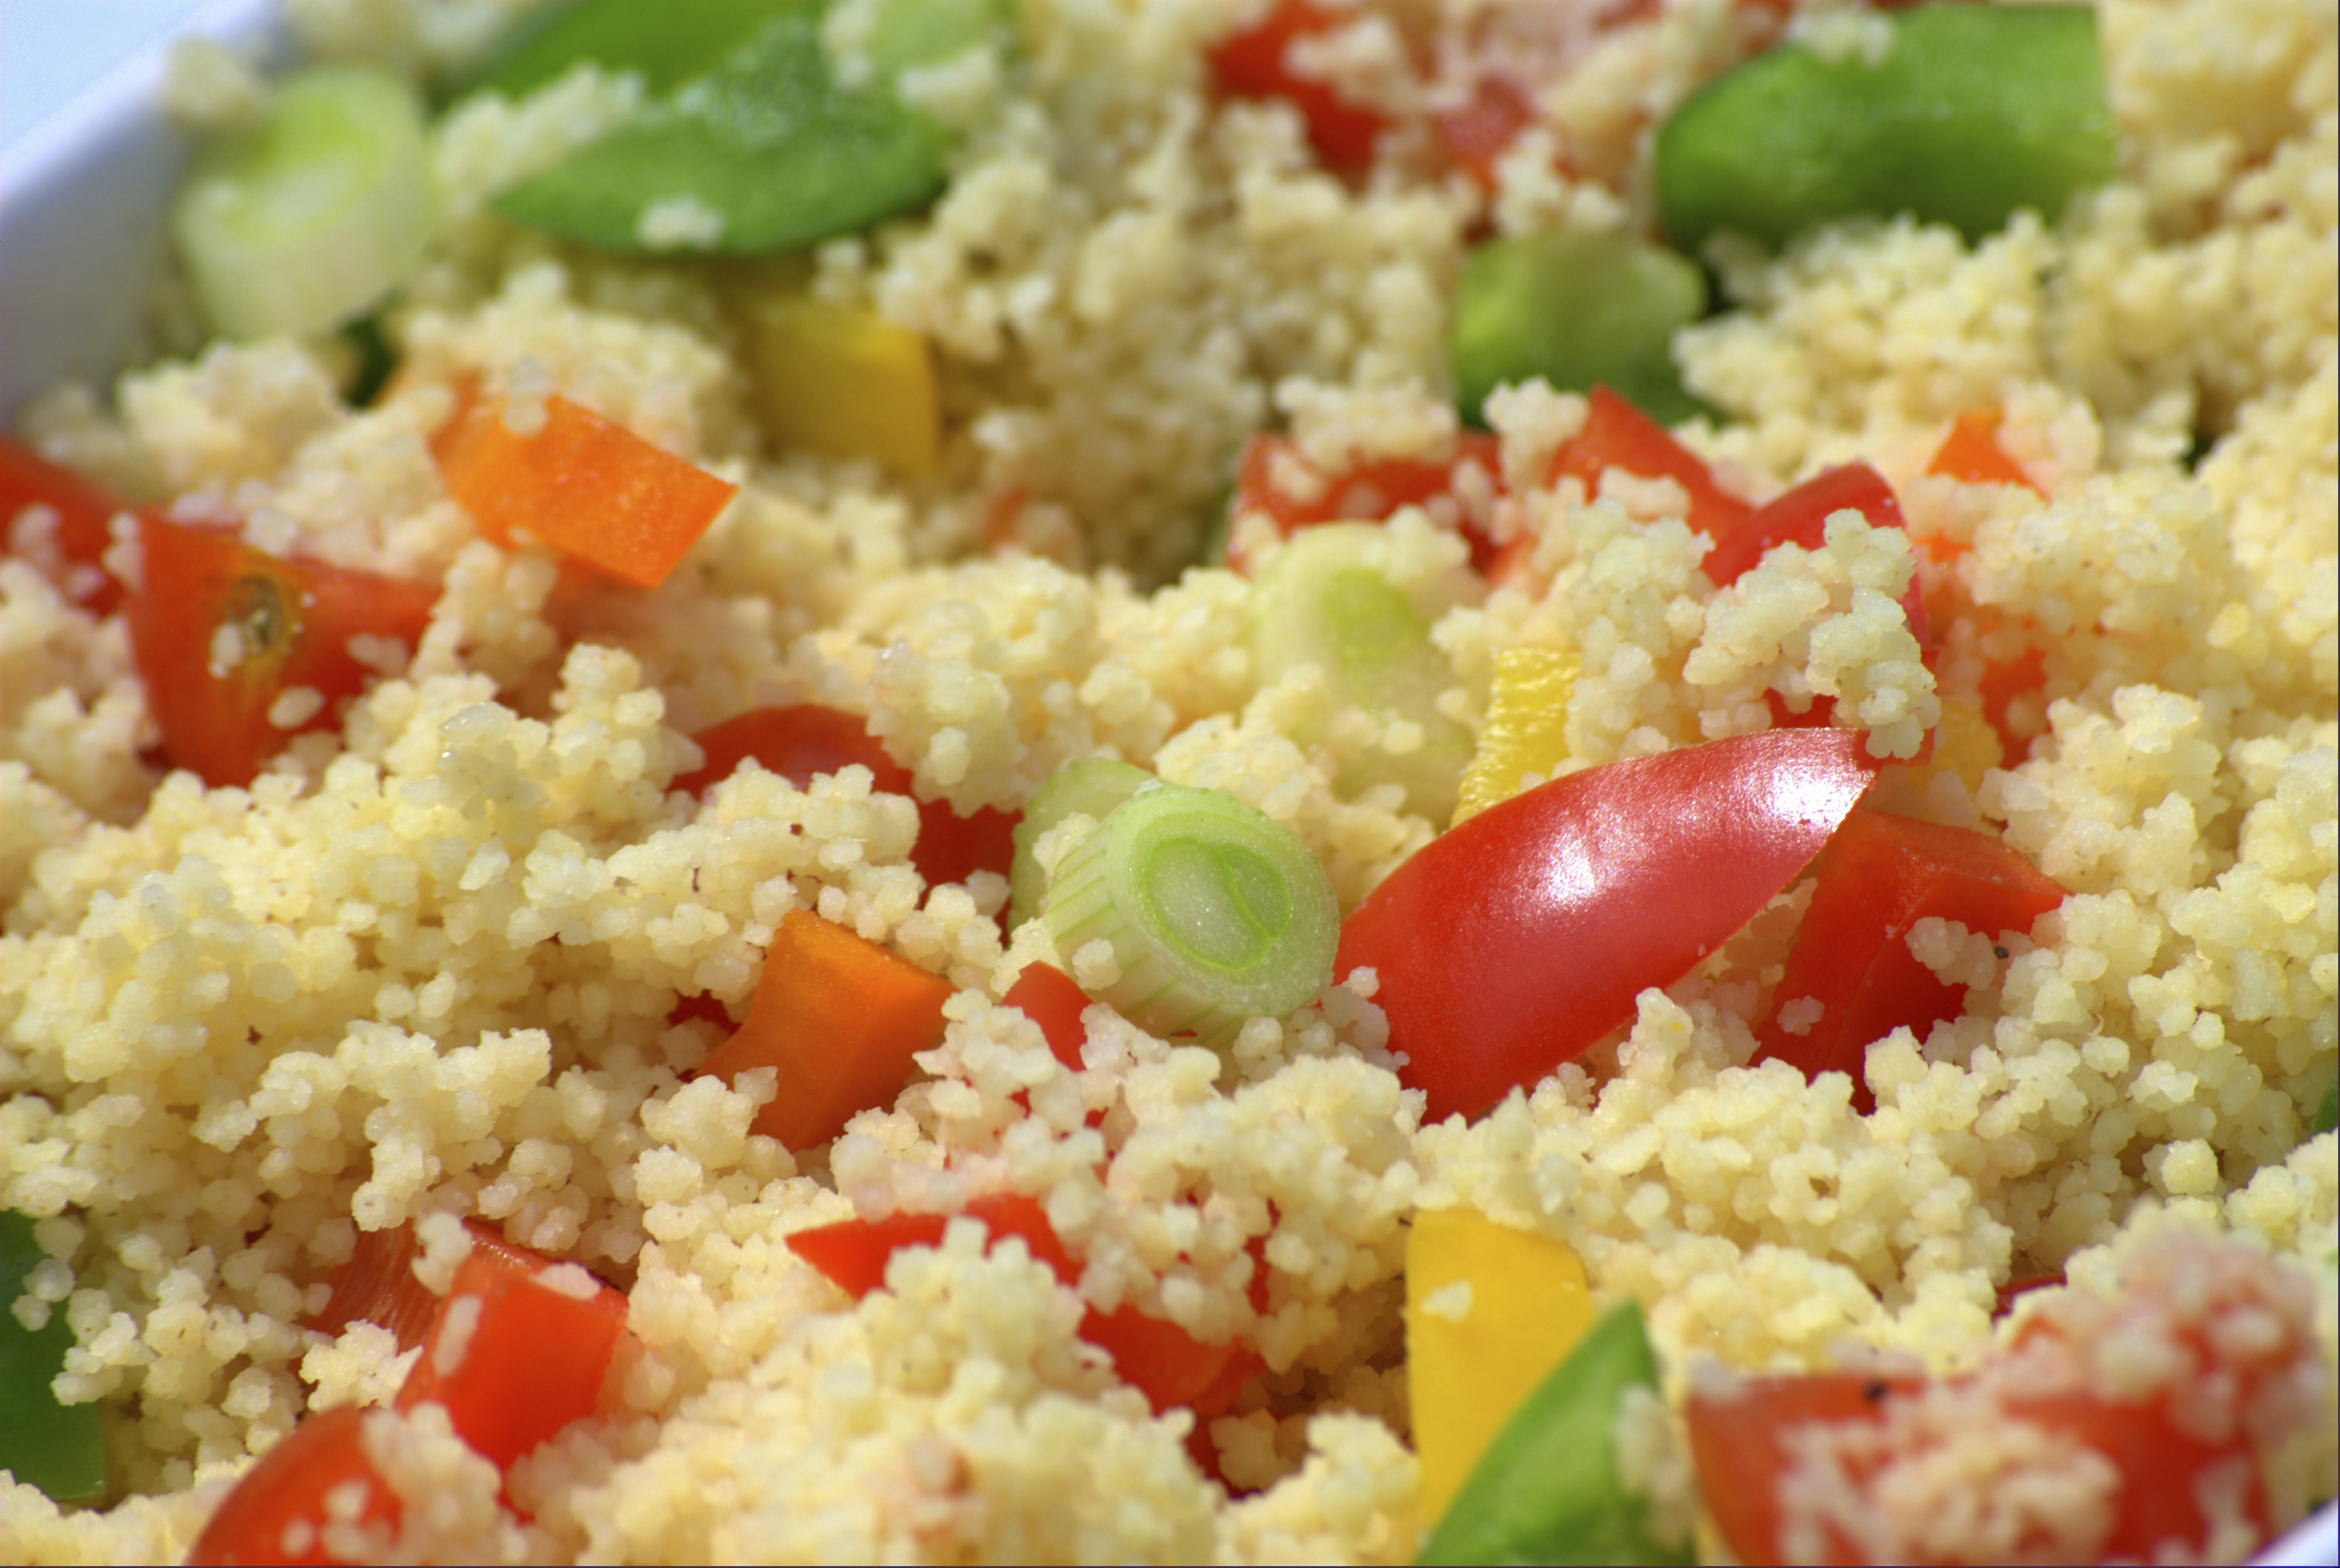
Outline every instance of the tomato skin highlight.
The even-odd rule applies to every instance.
[[[699,795],[750,758],[804,790],[817,774],[833,774],[855,763],[871,770],[874,790],[907,796],[917,804],[921,825],[910,858],[929,885],[964,882],[977,870],[1006,875],[1014,860],[1013,833],[1021,814],[984,806],[963,817],[943,800],[925,801],[914,794],[912,773],[893,760],[858,716],[816,704],[752,709],[694,735],[707,757],[700,768],[677,777],[669,787]]]
[[[364,1452],[361,1430],[364,1409],[345,1405],[304,1418],[246,1472],[209,1520],[184,1558],[190,1568],[222,1568],[233,1564],[329,1564],[341,1561],[327,1553],[319,1536],[326,1516],[325,1497],[336,1488],[354,1481],[370,1485],[359,1523],[398,1524],[403,1506],[381,1479]],[[308,1525],[307,1545],[298,1552],[287,1549],[286,1531]]]
[[[1880,766],[1858,731],[1800,728],[1740,736],[1586,770],[1545,784],[1480,813],[1423,847],[1373,892],[1344,922],[1334,975],[1374,968],[1393,1050],[1408,1055],[1400,1080],[1426,1093],[1425,1121],[1483,1110],[1514,1087],[1530,1085],[1631,1018],[1640,991],[1672,982],[1724,942],[1807,866],[1874,781]]]
[[[1285,99],[1302,114],[1310,143],[1327,168],[1351,172],[1371,163],[1375,142],[1385,123],[1381,114],[1349,103],[1326,81],[1294,74],[1287,63],[1287,48],[1295,38],[1324,33],[1333,27],[1340,15],[1306,0],[1284,0],[1259,24],[1227,35],[1205,52],[1220,88],[1234,97]]]
[[[125,594],[122,584],[104,569],[102,557],[110,545],[112,518],[127,508],[99,487],[11,438],[0,434],[0,547],[5,545],[16,515],[28,506],[44,505],[56,512],[54,546],[66,571],[57,586],[68,599],[102,616],[118,606]]]
[[[436,587],[313,562],[281,559],[246,545],[226,527],[184,525],[146,514],[139,518],[144,587],[124,602],[134,656],[170,763],[196,772],[212,787],[246,786],[292,735],[336,725],[335,704],[362,692],[373,673],[348,652],[348,641],[361,634],[417,645],[440,593]],[[296,686],[314,689],[325,700],[317,712],[291,730],[277,728],[267,716],[278,695]],[[230,668],[214,666],[215,636],[224,625],[239,627],[243,656]]]
[[[1966,988],[1942,981],[1908,950],[1907,934],[1919,920],[1931,916],[1959,922],[1974,932],[2028,932],[2035,919],[2061,903],[2066,891],[2002,843],[1988,834],[1870,810],[1852,813],[1820,859],[1813,896],[1788,955],[1770,1015],[1757,1028],[1758,1059],[1787,1060],[1811,1078],[1830,1070],[1846,1072],[1853,1082],[1856,1106],[1865,1111],[1875,1104],[1862,1074],[1868,1044],[1905,1025],[1920,1036],[1932,1022],[1958,1016]],[[1791,1001],[1818,999],[1824,1011],[1805,1034],[1790,1034],[1780,1024],[1781,1011]]]

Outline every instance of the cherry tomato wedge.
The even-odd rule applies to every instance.
[[[1922,1388],[1924,1380],[1913,1377],[1889,1379],[1857,1374],[1825,1374],[1735,1378],[1721,1389],[1693,1386],[1684,1409],[1685,1425],[1707,1511],[1739,1562],[1751,1568],[1785,1562],[1777,1544],[1780,1513],[1777,1494],[1780,1476],[1789,1467],[1789,1434],[1808,1423],[1877,1422],[1889,1396]],[[1829,1556],[1830,1563],[1856,1561],[1848,1553]]]
[[[1401,1080],[1427,1093],[1426,1119],[1481,1111],[1515,1087],[1530,1085],[1631,1018],[1640,991],[1676,981],[1751,918],[1816,856],[1879,773],[1859,732],[1800,728],[1736,737],[1585,770],[1538,786],[1470,818],[1418,852],[1370,894],[1344,922],[1334,974],[1375,969],[1392,1049],[1408,1054]]]
[[[1670,478],[1681,485],[1689,498],[1688,525],[1717,540],[1738,531],[1754,508],[1718,486],[1707,466],[1627,399],[1605,386],[1595,386],[1589,395],[1585,424],[1555,454],[1550,479],[1572,475],[1583,483],[1589,495],[1597,495],[1602,472],[1612,467],[1644,478]]]
[[[1287,52],[1294,39],[1327,32],[1344,15],[1304,0],[1281,0],[1260,23],[1227,35],[1207,51],[1207,57],[1221,88],[1233,96],[1246,98],[1281,98],[1292,104],[1303,116],[1310,143],[1326,167],[1338,171],[1356,170],[1371,162],[1376,139],[1386,123],[1380,114],[1348,102],[1326,81],[1294,73]]]
[[[1384,521],[1404,505],[1424,505],[1454,492],[1465,465],[1475,465],[1496,490],[1502,488],[1500,439],[1484,432],[1466,431],[1457,437],[1455,457],[1443,462],[1405,459],[1383,459],[1362,463],[1338,473],[1324,473],[1308,463],[1290,439],[1263,435],[1249,439],[1240,459],[1233,504],[1236,510],[1264,512],[1285,537],[1306,527],[1337,520]],[[1467,516],[1458,522],[1472,547],[1473,567],[1491,578],[1499,575],[1504,549]],[[1294,464],[1314,481],[1307,498],[1294,495],[1276,482],[1277,474]],[[1250,565],[1234,538],[1229,538],[1227,565],[1239,575],[1249,576]]]
[[[1988,834],[1870,810],[1852,813],[1819,861],[1813,895],[1790,952],[1771,1013],[1758,1028],[1759,1059],[1785,1060],[1812,1078],[1830,1070],[1849,1074],[1860,1109],[1874,1107],[1862,1075],[1867,1045],[1904,1025],[1921,1034],[1936,1021],[1957,1017],[1966,988],[1942,981],[1910,952],[1906,938],[1918,920],[1935,915],[1981,932],[2028,932],[2035,919],[2061,903],[2066,892],[2013,850]],[[1781,1021],[1788,1009],[1806,998],[1821,1003],[1821,1014],[1803,1033],[1791,1033]]]
[[[0,545],[14,549],[15,520],[27,507],[46,506],[55,517],[40,555],[66,598],[100,616],[112,612],[124,597],[122,585],[103,567],[102,557],[111,542],[111,520],[126,508],[99,487],[7,437],[0,435]]]
[[[1076,1072],[1085,1070],[1081,1052],[1086,1033],[1082,1016],[1091,999],[1067,976],[1050,964],[1036,962],[1026,965],[1002,1000],[1005,1004],[1020,1009],[1042,1028],[1053,1056],[1069,1070]]]
[[[345,1405],[304,1418],[245,1474],[212,1516],[184,1558],[190,1568],[221,1568],[233,1564],[327,1564],[345,1561],[328,1553],[323,1540],[328,1496],[351,1485],[364,1487],[363,1500],[352,1522],[362,1526],[384,1525],[395,1530],[403,1506],[379,1476],[364,1450],[362,1429],[365,1410]]]
[[[139,519],[143,586],[124,605],[134,658],[170,763],[197,772],[212,787],[245,786],[292,734],[334,726],[336,703],[359,694],[373,673],[350,652],[349,642],[359,636],[417,644],[439,595],[436,587],[318,563],[280,559],[244,544],[228,528],[188,526],[145,515]],[[272,714],[281,699],[305,690],[316,694],[302,712]]]
[[[1755,510],[1727,533],[1720,534],[1701,567],[1717,586],[1728,586],[1754,567],[1773,546],[1791,542],[1809,551],[1825,547],[1825,520],[1839,509],[1860,511],[1872,528],[1906,528],[1905,518],[1891,486],[1867,463],[1853,463],[1827,470]],[[1928,640],[1928,626],[1915,574],[1899,599],[1913,634],[1922,646]]]
[[[674,779],[672,787],[699,795],[749,759],[805,789],[816,774],[834,774],[852,763],[869,768],[876,791],[909,796],[917,803],[921,824],[911,859],[928,883],[963,883],[977,870],[1007,873],[1014,855],[1013,833],[1020,814],[983,807],[963,817],[944,801],[922,801],[913,792],[913,774],[892,759],[858,716],[814,704],[749,710],[693,736],[707,755],[701,768]]]

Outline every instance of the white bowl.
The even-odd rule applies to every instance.
[[[134,57],[0,153],[0,424],[12,423],[27,399],[64,379],[102,381],[124,366],[136,346],[145,303],[165,255],[164,205],[188,154],[188,138],[166,121],[156,102],[164,54],[157,47]],[[276,0],[220,0],[193,20],[186,32],[262,51],[263,58],[283,60],[290,44],[276,18]],[[2340,1563],[2340,1512],[2329,1504],[2253,1561],[2272,1568],[2311,1568]]]

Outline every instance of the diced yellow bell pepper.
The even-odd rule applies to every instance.
[[[1471,1210],[1417,1212],[1408,1242],[1406,1324],[1412,1422],[1421,1476],[1421,1519],[1426,1527],[1440,1516],[1512,1413],[1581,1339],[1595,1317],[1581,1263],[1569,1247],[1498,1224]]]
[[[1938,774],[1956,774],[1969,793],[1978,790],[1985,772],[2002,764],[2002,751],[1998,734],[1985,717],[1978,703],[1970,698],[1949,697],[1942,700],[1934,753],[1926,764],[1911,769],[1909,783],[1922,792]]]
[[[1524,646],[1502,650],[1496,655],[1487,719],[1479,737],[1476,752],[1463,776],[1453,821],[1455,824],[1519,793],[1521,777],[1530,771],[1549,775],[1567,755],[1564,736],[1567,705],[1579,666],[1574,654]]]
[[[732,295],[746,337],[754,409],[771,440],[782,447],[804,447],[838,457],[870,459],[907,476],[924,476],[935,471],[941,440],[937,379],[926,338],[864,307],[825,301],[787,286],[742,289]]]

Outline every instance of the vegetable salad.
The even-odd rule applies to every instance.
[[[2335,11],[2322,0],[1875,5],[1811,0],[285,0],[302,60],[272,78],[215,44],[180,45],[165,97],[195,140],[140,367],[38,399],[0,458],[0,1555],[30,1561],[1115,1560],[1747,1563],[2243,1560],[2340,1485],[2335,1336]]]

